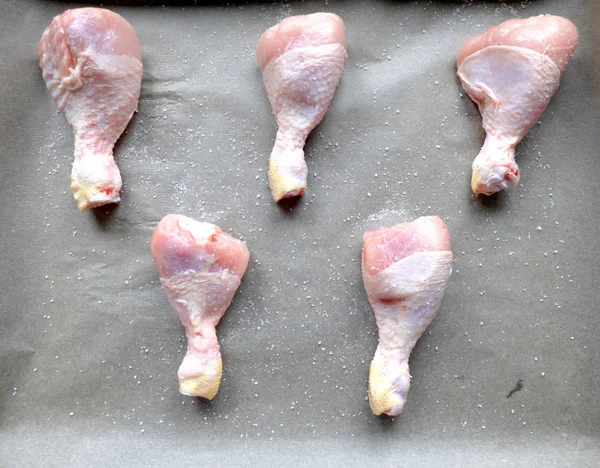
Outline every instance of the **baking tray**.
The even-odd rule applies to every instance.
[[[0,466],[324,466],[598,466],[600,455],[598,266],[599,112],[599,4],[595,1],[373,1],[203,4],[199,2],[103,3],[133,24],[143,45],[144,75],[139,109],[115,149],[124,182],[121,204],[80,214],[68,188],[73,150],[72,132],[47,93],[38,64],[37,43],[53,16],[79,4],[31,0],[0,3],[0,131],[1,256],[0,335]],[[558,90],[540,121],[517,148],[522,181],[513,191],[478,198],[470,193],[470,165],[484,139],[478,111],[457,82],[454,56],[464,39],[506,19],[545,13],[567,16],[580,28],[580,43]],[[440,214],[450,227],[455,257],[454,271],[439,313],[411,355],[412,386],[403,416],[392,419],[372,416],[366,400],[368,368],[377,343],[376,325],[361,282],[360,261],[363,231],[429,214]],[[253,258],[238,293],[218,329],[225,364],[221,388],[213,403],[178,394],[176,372],[185,351],[184,331],[162,291],[147,245],[154,227],[166,213],[180,213],[217,224],[246,242]],[[276,128],[254,53],[260,33],[286,16],[331,10],[345,19],[349,57],[330,111],[307,142],[308,192],[295,203],[273,204],[265,174]]]

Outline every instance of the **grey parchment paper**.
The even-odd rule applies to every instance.
[[[137,30],[143,49],[144,73],[140,107],[114,151],[124,180],[121,204],[80,214],[68,188],[74,143],[71,130],[47,92],[38,66],[37,43],[52,17],[77,3],[5,0],[0,5],[0,257],[0,465],[4,467],[269,466],[596,466],[600,463],[599,288],[599,58],[600,5],[594,0],[482,1],[323,1],[213,4],[124,2],[106,6],[123,15]],[[558,90],[541,120],[518,147],[521,186],[488,199],[470,194],[470,166],[484,138],[479,113],[457,81],[454,57],[463,40],[509,18],[543,13],[568,16],[580,29],[581,41]],[[450,226],[455,257],[454,272],[438,315],[417,345],[411,359],[412,385],[404,414],[394,420],[372,416],[366,400],[368,369],[377,341],[376,325],[361,282],[360,263],[363,231],[436,213]],[[347,24],[348,61],[330,110],[307,144],[309,191],[296,204],[274,205],[269,194],[266,168],[276,128],[254,54],[260,33],[288,15],[335,11]],[[253,258],[238,293],[218,329],[225,363],[219,396],[209,403],[178,394],[176,372],[185,351],[184,331],[163,293],[148,248],[153,228],[166,213],[180,213],[217,224],[246,242]]]

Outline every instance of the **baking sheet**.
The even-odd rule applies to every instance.
[[[110,6],[134,25],[143,47],[144,75],[139,110],[114,151],[124,182],[121,204],[80,214],[68,188],[73,150],[72,132],[47,93],[38,65],[37,42],[51,18],[77,3],[8,0],[0,4],[0,119],[1,269],[0,276],[0,466],[36,466],[340,466],[597,466],[600,460],[598,265],[599,114],[598,2],[546,0],[518,2],[410,1],[261,3],[218,5],[122,3]],[[580,29],[581,41],[558,90],[542,118],[517,149],[521,186],[488,199],[470,194],[470,166],[484,138],[478,110],[460,90],[453,57],[465,38],[512,17],[525,17],[542,13],[568,16]],[[360,260],[363,231],[429,214],[440,214],[450,227],[455,257],[454,272],[438,315],[411,356],[412,386],[403,416],[393,419],[372,416],[366,400],[368,367],[377,343],[376,325],[361,282]],[[276,127],[253,53],[261,32],[288,15],[332,10],[346,21],[349,58],[330,110],[307,144],[309,191],[296,204],[274,205],[265,174]],[[148,247],[153,228],[166,213],[179,213],[216,224],[246,241],[253,257],[243,283],[218,329],[225,366],[217,399],[208,403],[178,394],[176,372],[185,351],[184,331],[161,289]],[[523,389],[507,397],[520,380]]]

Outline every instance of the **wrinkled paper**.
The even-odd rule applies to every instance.
[[[75,3],[9,0],[0,5],[0,129],[1,256],[0,335],[0,466],[40,466],[371,466],[593,466],[599,461],[600,396],[598,326],[598,210],[599,43],[600,7],[593,1],[334,1],[219,3],[170,2],[104,4],[129,20],[142,43],[144,72],[139,109],[114,151],[124,181],[121,204],[80,213],[69,190],[74,138],[66,120],[48,94],[38,65],[37,44],[50,19]],[[522,181],[511,191],[487,198],[470,194],[470,167],[484,139],[478,110],[459,86],[454,58],[463,40],[507,19],[542,13],[566,15],[579,27],[581,40],[558,90],[540,121],[516,149]],[[366,399],[368,370],[377,342],[375,321],[363,288],[360,267],[363,232],[434,213],[447,221],[453,241],[454,270],[438,315],[414,349],[410,363],[412,384],[404,414],[394,420],[372,416]],[[260,33],[288,15],[333,11],[346,21],[348,59],[331,108],[307,142],[308,190],[296,203],[273,204],[269,191],[266,165],[277,130],[254,54]],[[248,244],[252,261],[232,304],[218,328],[224,363],[222,385],[213,403],[179,395],[176,372],[185,352],[185,332],[169,305],[150,257],[149,242],[154,226],[170,212],[217,224]]]

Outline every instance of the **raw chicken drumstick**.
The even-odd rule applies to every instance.
[[[369,400],[372,411],[377,415],[384,413],[395,417],[402,413],[410,386],[409,356],[418,339],[433,319],[441,302],[452,267],[452,258],[450,236],[443,220],[436,216],[419,218],[415,221],[364,233],[362,266],[364,286],[370,303],[374,311],[379,333],[379,343],[370,367],[369,384]]]
[[[187,353],[178,371],[179,389],[182,394],[212,399],[218,390],[222,373],[222,361],[215,328],[229,306],[249,263],[249,251],[243,243],[223,231],[216,225],[196,221],[188,217],[170,214],[164,217],[154,231],[150,248],[164,290],[172,306],[185,328],[188,342]]]
[[[302,195],[306,189],[308,172],[303,149],[307,137],[321,120],[328,109],[339,81],[346,57],[344,24],[341,18],[332,13],[317,13],[309,15],[289,17],[264,32],[259,41],[257,52],[257,58],[269,99],[278,124],[278,131],[269,162],[269,182],[273,198],[277,202],[284,198]]]
[[[574,24],[566,18],[547,15],[521,19],[512,19],[489,29],[484,34],[470,38],[462,46],[457,56],[458,75],[466,92],[477,105],[482,116],[486,137],[484,144],[472,167],[472,189],[474,193],[488,195],[517,184],[519,180],[519,172],[515,159],[515,147],[538,120],[558,88],[560,79],[578,43],[578,31]]]
[[[75,138],[75,156],[71,177],[71,190],[80,210],[85,211],[90,208],[120,201],[121,176],[113,157],[113,147],[136,110],[141,88],[142,68],[140,44],[136,33],[130,24],[118,14],[100,8],[82,8],[69,10],[54,18],[44,33],[39,44],[40,66],[49,91],[73,129]]]

